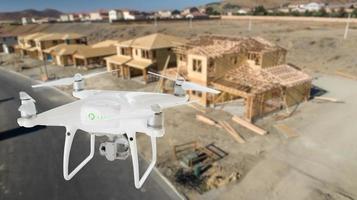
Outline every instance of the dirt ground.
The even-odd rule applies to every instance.
[[[40,25],[30,30],[34,31],[42,29],[48,31],[66,31],[79,32],[89,35],[91,43],[104,39],[124,39],[156,32],[163,32],[175,35],[188,37],[203,34],[247,35],[264,37],[288,49],[288,62],[295,64],[315,77],[314,83],[329,92],[325,95],[344,100],[346,103],[336,104],[311,101],[300,104],[297,110],[291,118],[277,122],[272,115],[257,121],[257,125],[269,131],[269,135],[261,136],[241,127],[229,119],[232,115],[224,111],[235,109],[229,105],[212,109],[206,109],[206,115],[219,120],[227,120],[242,136],[247,142],[243,144],[236,143],[226,132],[221,129],[204,124],[195,120],[195,115],[201,112],[187,106],[176,107],[165,111],[165,121],[166,135],[158,140],[158,161],[157,168],[167,177],[173,181],[175,172],[179,166],[178,162],[174,160],[173,146],[196,140],[203,145],[213,143],[230,154],[216,163],[228,174],[239,172],[240,176],[237,182],[229,184],[225,187],[208,192],[201,195],[194,191],[174,183],[179,190],[191,199],[329,199],[357,199],[356,189],[357,185],[356,161],[357,150],[353,142],[355,138],[353,131],[357,129],[353,122],[357,113],[356,109],[356,81],[341,78],[325,74],[334,74],[337,69],[357,75],[357,63],[356,50],[357,26],[352,24],[348,40],[343,40],[344,24],[291,23],[287,22],[253,22],[252,31],[247,30],[248,22],[230,21],[225,21],[194,22],[192,29],[185,23],[161,24],[157,27],[146,24],[137,25],[77,24]],[[135,80],[121,80],[109,73],[86,81],[87,88],[99,89],[154,91],[157,83],[144,85]],[[84,73],[93,72],[67,67],[48,66],[48,72],[58,77],[66,77],[78,72]],[[36,79],[40,79],[39,72],[43,63],[25,58],[27,66],[21,73]],[[287,124],[299,134],[297,138],[287,138],[273,126],[277,124]],[[150,160],[150,146],[146,136],[139,137],[140,151],[144,157]],[[14,70],[18,69],[12,58],[6,58],[2,56],[0,60],[7,60],[1,67]],[[71,93],[71,87],[65,87],[61,90]]]

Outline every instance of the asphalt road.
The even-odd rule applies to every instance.
[[[18,108],[20,104],[18,95],[19,91],[25,91],[35,99],[38,112],[42,112],[73,100],[69,97],[54,89],[48,88],[43,88],[39,90],[32,90],[31,86],[31,80],[18,75],[0,69],[0,200],[7,200],[16,199],[57,200],[64,199],[68,200],[77,199],[94,200],[135,199],[177,199],[176,195],[160,177],[155,172],[151,174],[141,190],[134,189],[133,174],[130,157],[125,161],[119,161],[109,162],[96,151],[93,159],[70,181],[65,181],[62,174],[62,164],[65,130],[63,127],[39,127],[32,129],[19,128],[15,120],[19,117]],[[72,146],[70,171],[89,154],[89,139],[88,134],[78,133]],[[101,138],[97,137],[96,144],[97,149]],[[142,161],[141,165],[146,165]]]

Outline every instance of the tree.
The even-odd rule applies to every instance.
[[[344,8],[340,8],[337,13],[337,17],[339,17],[343,18],[348,16],[348,14],[345,10]]]
[[[240,6],[238,5],[228,3],[224,5],[223,8],[223,9],[227,10],[225,9],[240,9]]]
[[[308,10],[307,9],[304,13],[304,16],[312,16],[312,12],[311,12]]]
[[[324,17],[328,16],[328,14],[325,8],[322,8],[314,14],[315,16],[320,17]]]
[[[351,13],[351,17],[357,18],[357,8],[354,8],[353,12]]]
[[[255,15],[267,15],[268,13],[264,6],[260,5],[260,6],[255,7],[252,14]]]
[[[180,15],[182,13],[178,10],[173,10],[172,13],[172,15]]]

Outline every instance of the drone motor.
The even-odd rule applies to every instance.
[[[81,74],[77,74],[74,76],[73,89],[76,92],[82,91],[84,88],[84,80]]]
[[[21,107],[20,105],[19,109],[22,118],[31,118],[35,116],[36,116],[37,112],[35,104],[35,100],[33,99],[27,94],[23,92],[20,92]]]
[[[149,128],[150,127],[156,129],[161,129],[163,126],[163,114],[160,106],[158,105],[152,105],[151,108],[154,113],[154,115],[150,118],[149,119],[147,124]]]

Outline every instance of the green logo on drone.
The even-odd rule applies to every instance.
[[[88,117],[90,120],[94,120],[96,118],[94,113],[90,113],[89,112]]]

